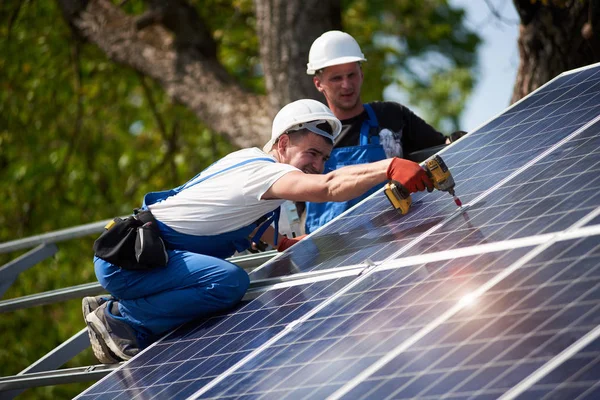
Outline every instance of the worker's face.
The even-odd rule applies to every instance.
[[[299,169],[305,173],[314,174],[319,174],[323,172],[325,163],[329,158],[333,145],[325,138],[312,132],[304,136],[297,138],[293,138],[287,135],[281,136],[279,140],[279,150],[283,157],[282,161]]]
[[[323,93],[328,103],[332,109],[338,108],[342,110],[351,110],[357,106],[360,102],[360,94],[363,81],[363,75],[362,70],[358,62],[349,63],[327,67],[320,73],[313,77],[313,81],[317,90]]]

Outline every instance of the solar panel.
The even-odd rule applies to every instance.
[[[97,384],[79,397],[83,399],[112,399],[126,392],[125,397],[130,398],[141,393],[145,396],[156,395],[160,398],[182,397],[191,394],[248,355],[260,348],[272,338],[283,331],[286,327],[335,293],[354,277],[350,276],[313,282],[308,284],[270,290],[251,300],[243,302],[235,309],[223,315],[216,315],[199,323],[192,323],[185,325],[133,359],[125,366]]]
[[[565,73],[448,148],[442,154],[457,183],[456,190],[466,207],[459,211],[448,194],[437,192],[413,195],[413,207],[408,215],[398,216],[381,192],[375,194],[251,274],[253,280],[295,274],[306,279],[277,285],[226,314],[188,324],[157,343],[82,394],[81,399],[126,398],[230,398],[243,399],[350,398],[478,398],[597,398],[600,393],[600,178],[600,65]]]
[[[387,358],[371,369],[368,377],[345,388],[350,398],[364,396],[372,398],[437,398],[443,394],[451,398],[497,398],[514,388],[527,377],[544,367],[548,369],[547,375],[554,371],[553,361],[580,341],[598,338],[597,328],[600,309],[600,257],[600,243],[596,237],[554,244],[519,267],[508,280],[499,282],[471,304],[458,307],[432,330],[413,343],[408,351],[398,349],[387,354]],[[543,376],[523,391],[538,393],[529,398],[543,398],[542,394],[555,396],[565,389],[581,389],[581,393],[596,386],[599,381],[571,385],[565,382],[567,375],[553,381]],[[587,363],[581,363],[572,374],[580,371]]]
[[[309,398],[325,398],[337,389],[411,337],[452,307],[453,303],[467,292],[469,287],[477,287],[492,278],[494,271],[485,271],[483,258],[489,268],[511,265],[525,249],[519,249],[508,253],[468,257],[459,261],[452,260],[448,261],[381,271],[366,276],[356,285],[271,346],[276,353],[259,355],[251,360],[251,366],[231,374],[218,385],[206,393],[206,397],[224,397],[250,394],[257,397],[270,393],[272,397]],[[251,382],[248,388],[244,382]]]
[[[573,158],[586,151],[588,145],[597,146],[597,139],[593,138],[599,127],[587,133],[592,137],[588,142],[580,142],[578,132],[597,117],[600,100],[600,72],[597,67],[559,78],[504,113],[443,152],[443,156],[457,183],[456,191],[465,204],[477,200],[466,214],[486,218],[491,214],[503,211],[504,217],[510,218],[511,210],[501,210],[501,203],[492,209],[490,202],[499,202],[495,192],[492,198],[485,192],[499,190],[498,195],[512,189],[514,196],[522,194],[514,185],[531,176],[528,168],[548,166],[561,151],[570,151],[572,146],[581,145],[579,152],[573,150]],[[374,261],[382,261],[396,254],[397,250],[410,243],[429,229],[437,225],[454,212],[455,207],[448,194],[437,192],[413,195],[413,206],[410,213],[400,219],[381,191],[312,235],[312,239],[300,243],[283,256],[253,272],[250,278],[266,278],[288,273],[321,270],[362,263],[368,258]],[[568,178],[553,176],[562,174],[565,167],[578,172],[566,157],[564,161],[549,168],[544,176],[552,185]],[[504,204],[520,202],[519,207],[525,206],[520,197],[504,197]],[[535,190],[539,193],[548,187],[541,181]],[[509,179],[515,179],[514,183],[503,184],[500,188],[495,186]],[[572,137],[576,140],[565,147],[564,141]],[[576,181],[565,188],[571,191]],[[594,162],[592,157],[581,162]],[[561,149],[558,153],[553,151],[554,147]],[[519,221],[510,219],[514,224]]]

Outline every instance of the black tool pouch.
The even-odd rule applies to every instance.
[[[156,220],[148,210],[142,211],[134,210],[135,215],[123,219],[118,217],[105,226],[105,230],[95,242],[93,247],[96,256],[121,268],[131,270],[147,270],[166,266],[168,257],[164,243],[161,238],[159,228]]]

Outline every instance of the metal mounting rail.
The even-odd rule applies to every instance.
[[[92,366],[71,368],[56,370],[30,373],[12,376],[0,377],[0,392],[11,390],[27,389],[34,387],[55,385],[60,384],[95,381],[107,375],[114,370],[118,368],[121,364],[100,364]]]
[[[43,305],[52,304],[63,301],[106,293],[105,289],[101,287],[99,283],[93,282],[45,292],[0,301],[0,313],[4,313],[27,308]],[[269,251],[263,253],[247,255],[229,258],[228,260],[246,270],[249,271],[269,260],[278,252],[274,251]]]
[[[80,299],[87,296],[94,296],[107,292],[99,283],[95,282],[44,292],[0,301],[0,313],[6,313],[21,309],[50,304],[73,299],[78,298]]]
[[[20,239],[2,243],[0,243],[0,254],[33,247],[45,243],[54,243],[72,239],[86,236],[95,233],[100,233],[104,227],[111,220],[106,220],[93,223],[81,225],[74,227]]]

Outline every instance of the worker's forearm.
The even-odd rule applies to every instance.
[[[387,180],[387,170],[390,163],[391,159],[384,160],[368,164],[364,164],[344,167],[333,171],[325,175],[327,191],[327,198],[322,201],[346,201],[358,197],[376,185],[381,183]]]

